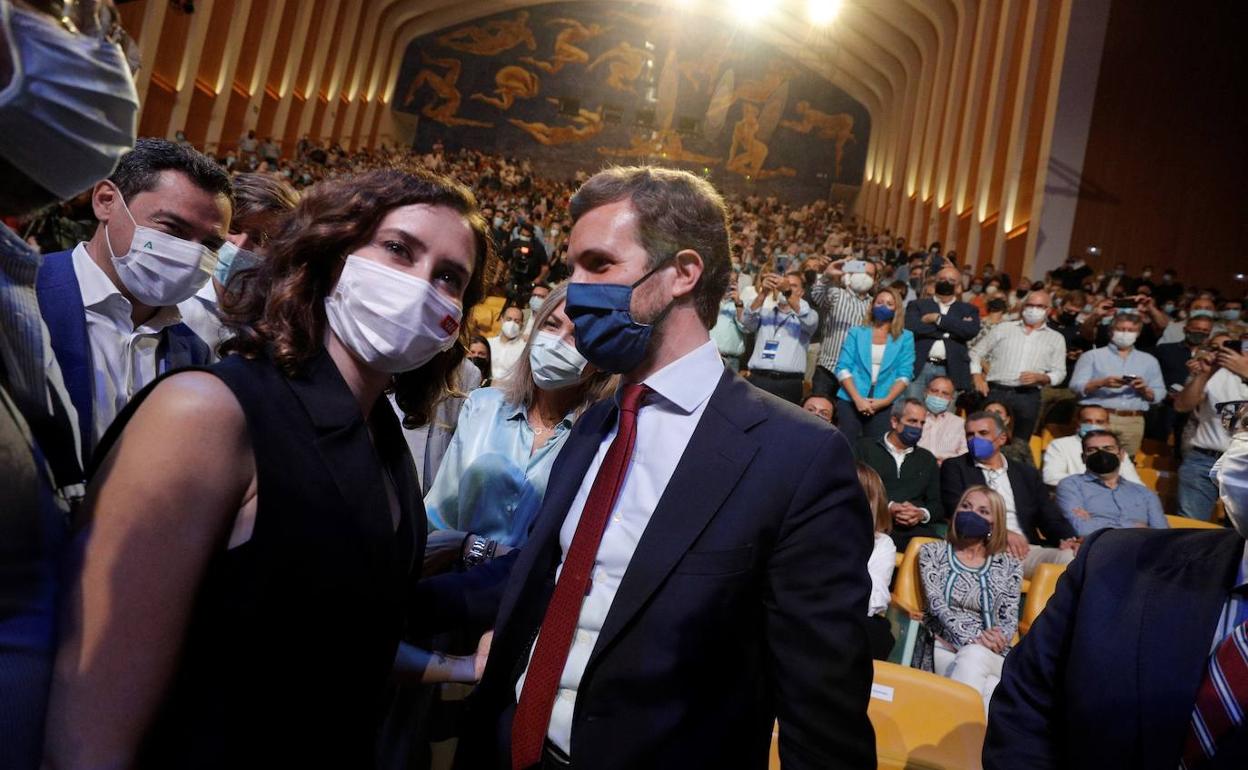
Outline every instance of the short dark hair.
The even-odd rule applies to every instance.
[[[648,268],[654,268],[683,249],[696,251],[703,260],[704,271],[692,295],[699,318],[708,329],[714,326],[718,316],[720,302],[727,288],[731,262],[731,251],[727,208],[722,197],[709,182],[689,172],[652,166],[610,167],[594,175],[573,194],[570,207],[573,225],[590,210],[629,198],[639,217],[638,239],[649,255]]]
[[[1084,435],[1081,440],[1081,447],[1086,450],[1087,446],[1087,441],[1092,438],[1107,436],[1113,438],[1117,446],[1122,449],[1122,442],[1118,433],[1110,430],[1093,430]]]
[[[222,167],[195,149],[162,139],[142,138],[136,141],[134,149],[124,155],[113,173],[109,178],[119,189],[124,200],[128,201],[138,194],[153,190],[159,182],[161,172],[169,170],[177,171],[185,175],[199,188],[214,195],[232,196],[232,186],[228,175]]]
[[[920,407],[926,412],[927,408],[924,402],[914,397],[907,397],[895,400],[890,411],[890,417],[895,417],[900,420],[904,415],[906,407],[913,405]]]
[[[988,419],[992,421],[997,429],[999,434],[1003,434],[1007,431],[1004,422],[997,413],[980,410],[971,414],[966,419],[966,424],[976,421]]]

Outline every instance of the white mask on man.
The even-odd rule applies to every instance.
[[[509,340],[514,339],[519,336],[521,329],[520,324],[513,320],[507,320],[502,323],[500,329],[501,333],[504,338]]]
[[[1025,323],[1030,326],[1036,326],[1043,322],[1047,315],[1046,311],[1041,308],[1027,307],[1022,310],[1022,317]]]
[[[541,331],[534,337],[530,350],[530,365],[534,382],[540,389],[549,390],[563,388],[579,382],[588,362],[573,345],[568,344],[560,337],[549,332]]]
[[[442,294],[428,281],[354,255],[349,255],[334,289],[325,300],[325,309],[330,328],[342,343],[367,365],[379,371],[394,374],[418,369],[454,344],[462,316],[460,305]]]
[[[871,290],[875,282],[873,277],[866,273],[850,273],[845,275],[844,282],[846,288],[858,294],[865,294]]]
[[[120,280],[137,301],[151,307],[162,307],[174,305],[193,296],[213,274],[219,259],[215,251],[200,243],[191,241],[151,228],[137,225],[119,189],[114,186],[119,203],[134,225],[134,232],[128,252],[120,256],[114,253],[107,223],[105,223],[105,240]]]
[[[1127,349],[1133,347],[1140,333],[1136,332],[1121,330],[1113,331],[1112,338],[1113,345],[1120,349]]]

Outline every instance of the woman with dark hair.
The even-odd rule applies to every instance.
[[[492,383],[492,358],[491,349],[488,341],[485,337],[478,334],[471,337],[469,344],[467,357],[470,362],[477,367],[481,374],[481,387],[489,387]]]
[[[385,391],[392,388],[407,421],[423,423],[463,359],[461,311],[481,298],[480,271],[490,247],[485,223],[466,187],[427,172],[380,170],[328,181],[310,190],[285,222],[259,267],[261,292],[227,299],[227,316],[235,335],[222,347],[225,359],[209,369],[172,373],[138,394],[105,435],[86,504],[92,528],[72,601],[73,621],[61,648],[48,718],[47,761],[56,767],[370,767],[375,733],[401,633],[420,628],[420,608],[411,606],[426,530],[416,473]]]

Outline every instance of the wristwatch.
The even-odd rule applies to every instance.
[[[498,545],[497,541],[476,535],[471,535],[471,542],[463,558],[464,568],[470,569],[493,557]]]

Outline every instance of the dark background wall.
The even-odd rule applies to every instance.
[[[1073,250],[1096,244],[1103,252],[1101,268],[1122,260],[1133,270],[1151,263],[1159,273],[1164,265],[1176,267],[1180,280],[1243,295],[1246,284],[1233,282],[1234,274],[1248,271],[1248,106],[1245,102],[1245,3],[1228,1],[1173,4],[1150,0],[1115,0],[1111,8],[1072,239]]]
[[[801,200],[826,197],[835,184],[839,195],[853,195],[861,184],[871,123],[866,108],[822,77],[742,31],[705,17],[685,15],[655,4],[553,3],[497,14],[414,40],[406,52],[393,97],[395,109],[420,116],[415,145],[421,151],[440,141],[449,149],[468,146],[529,160],[544,172],[569,177],[578,170],[592,171],[609,163],[653,162],[684,167],[708,175],[721,189]]]

